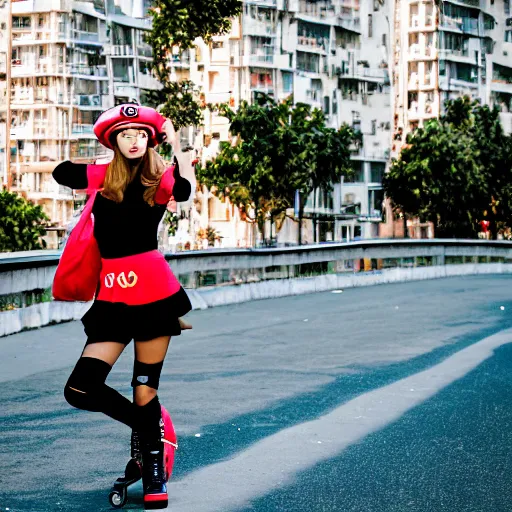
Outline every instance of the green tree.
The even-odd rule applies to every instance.
[[[46,247],[45,241],[40,238],[46,234],[44,225],[49,219],[39,205],[35,205],[15,193],[12,193],[3,189],[0,193],[0,252],[6,252],[21,251],[41,249]]]
[[[241,0],[153,0],[152,6],[149,11],[152,19],[152,30],[146,35],[146,40],[152,47],[153,54],[152,69],[162,85],[162,89],[148,94],[147,103],[155,107],[161,105],[163,114],[171,119],[177,129],[186,126],[195,126],[201,124],[202,118],[202,106],[198,99],[198,91],[194,84],[187,79],[176,83],[171,80],[171,67],[170,60],[173,56],[173,49],[177,49],[181,52],[194,47],[195,38],[201,38],[207,43],[211,42],[213,35],[223,34],[229,31],[231,27],[231,18],[241,13],[242,4]]]
[[[293,207],[296,191],[300,193],[299,219],[302,219],[305,200],[314,189],[321,188],[331,191],[333,182],[338,181],[343,174],[350,175],[352,171],[350,160],[351,146],[361,138],[345,124],[338,130],[326,127],[324,113],[305,104],[293,105],[292,99],[279,103],[266,96],[254,104],[242,103],[236,112],[225,105],[220,111],[231,121],[230,131],[233,141],[221,143],[221,150],[218,156],[197,171],[198,179],[220,197],[226,196],[247,214],[254,209],[256,213],[255,218],[262,232],[266,220],[269,216],[281,223],[288,208]],[[299,228],[299,244],[301,234]]]
[[[465,97],[447,102],[445,114],[438,120],[433,120],[408,135],[407,143],[398,159],[393,161],[390,171],[384,178],[384,188],[394,207],[407,215],[433,222],[438,237],[474,237],[479,230],[478,223],[485,218],[492,221],[496,225],[510,215],[510,188],[511,168],[506,149],[510,144],[510,138],[504,134],[499,119],[499,112]]]

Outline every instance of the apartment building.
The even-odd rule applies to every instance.
[[[512,132],[512,16],[509,0],[444,0],[440,4],[433,1],[406,1],[398,0],[395,9],[395,60],[394,64],[396,95],[394,128],[398,142],[403,142],[405,135],[417,126],[422,126],[425,121],[440,116],[445,101],[466,94],[486,104],[497,106],[502,110],[502,123],[508,132]],[[400,144],[396,144],[395,151],[399,149]]]
[[[392,71],[393,81],[393,136],[392,155],[397,156],[410,132],[427,121],[441,115],[446,100],[466,95],[492,106],[497,106],[501,111],[500,117],[504,128],[508,133],[512,133],[512,15],[509,0],[445,0],[438,2],[427,0],[395,0]],[[409,220],[409,234],[414,237],[432,236],[432,226]],[[382,236],[392,236],[396,231],[391,210],[387,205],[387,223],[381,226]]]
[[[160,84],[150,75],[151,48],[143,42],[143,33],[150,28],[145,14],[150,0],[97,0],[86,2],[67,0],[15,0],[11,3],[12,29],[12,55],[9,63],[11,72],[10,95],[11,124],[10,137],[10,170],[12,178],[12,187],[43,207],[58,229],[63,228],[72,217],[75,196],[68,188],[58,186],[51,177],[51,172],[57,163],[66,159],[85,162],[107,155],[107,151],[97,141],[93,133],[93,124],[102,111],[120,103],[132,101],[143,103],[147,91],[158,88]]]
[[[333,192],[317,191],[308,199],[305,210],[304,240],[308,242],[376,236],[383,200],[381,177],[386,168],[391,140],[391,104],[389,74],[390,8],[376,0],[245,0],[241,17],[235,21],[230,34],[216,38],[210,47],[199,44],[195,62],[191,68],[191,79],[201,86],[207,103],[229,102],[235,109],[242,100],[252,102],[263,93],[281,101],[293,94],[295,102],[307,102],[325,113],[328,125],[335,129],[345,122],[364,133],[364,147],[353,154],[356,176],[350,182],[335,183]],[[201,224],[208,223],[220,232],[226,242],[232,243],[241,230],[236,227],[239,217],[228,203],[221,203],[209,196],[209,207],[201,203]],[[216,155],[220,141],[228,139],[229,126],[225,119],[207,111],[205,118],[203,160]],[[286,222],[278,236],[279,243],[296,243],[298,224],[290,220]],[[245,229],[245,234],[236,244],[243,245],[252,243],[255,234]]]

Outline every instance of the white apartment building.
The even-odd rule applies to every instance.
[[[512,133],[512,14],[509,0],[445,0],[438,2],[431,0],[395,0],[394,8],[393,69],[393,93],[394,107],[392,156],[397,156],[411,130],[442,114],[445,100],[467,95],[486,104],[500,107],[502,124],[507,133]],[[432,235],[432,227],[428,225],[419,225],[417,221],[409,221],[409,232],[414,238]],[[392,212],[388,205],[385,225],[381,225],[381,233],[385,236],[392,236],[395,231]]]
[[[335,128],[346,122],[363,133],[363,148],[353,150],[355,177],[334,184],[334,192],[316,191],[308,200],[303,238],[305,242],[400,236],[389,205],[383,206],[382,178],[392,156],[397,156],[408,132],[441,113],[444,100],[466,93],[501,108],[502,123],[512,132],[512,17],[508,0],[373,0],[245,0],[241,16],[234,20],[231,33],[216,37],[209,46],[198,40],[194,50],[172,53],[171,80],[190,78],[200,89],[203,104],[228,103],[236,109],[242,100],[254,101],[261,92],[281,100],[293,94],[295,102],[306,102],[324,111],[328,125]],[[72,213],[74,197],[68,189],[58,187],[49,176],[57,162],[67,158],[89,161],[105,153],[92,134],[92,124],[103,109],[129,100],[144,104],[146,92],[160,87],[149,71],[151,49],[143,41],[143,32],[151,27],[146,13],[150,0],[24,0],[12,2],[12,56],[5,64],[11,66],[10,106],[12,113],[10,164],[15,186],[44,207],[59,228],[65,225]],[[224,246],[246,246],[258,241],[258,235],[233,206],[214,197],[204,188],[185,212],[180,228],[182,240],[194,245],[197,231],[210,225],[221,234]],[[221,141],[230,139],[228,120],[206,109],[203,129],[182,131],[183,145],[193,142],[197,156],[204,161],[216,155]],[[290,220],[285,223],[277,238],[279,243],[296,243],[298,224]],[[0,92],[5,83],[1,62],[6,40],[0,36]],[[430,236],[429,227],[416,225],[414,236]],[[0,112],[0,141],[3,126]]]
[[[51,177],[51,172],[58,162],[68,159],[87,162],[106,155],[107,151],[97,142],[92,129],[95,121],[102,111],[117,104],[130,101],[143,103],[146,91],[159,88],[159,83],[148,73],[152,49],[143,42],[142,35],[150,26],[145,16],[150,0],[97,0],[85,2],[70,0],[14,0],[11,5],[12,13],[12,44],[10,98],[11,119],[10,142],[10,167],[13,188],[25,194],[36,203],[41,204],[58,229],[63,228],[73,215],[74,194],[65,187],[59,187]]]
[[[337,128],[344,122],[363,132],[364,146],[352,156],[357,170],[354,180],[334,184],[333,193],[318,191],[309,198],[305,210],[306,217],[303,239],[307,242],[348,239],[377,236],[378,222],[381,218],[382,196],[381,176],[385,172],[391,141],[391,112],[389,76],[390,7],[373,0],[245,0],[241,17],[235,20],[231,34],[215,38],[210,48],[199,42],[195,60],[191,67],[191,79],[203,88],[206,103],[229,102],[235,109],[241,100],[252,102],[261,92],[281,101],[293,94],[295,102],[306,102],[324,111],[329,126]],[[220,232],[229,246],[251,244],[255,235],[251,230],[241,230],[235,226],[240,215],[228,204],[208,196],[209,208],[201,195],[199,223],[211,225]],[[229,139],[227,120],[207,111],[205,116],[203,160],[215,156],[220,141]],[[286,222],[278,236],[279,243],[296,243],[298,224],[290,220]],[[240,230],[246,234],[235,244],[235,237],[240,237]]]

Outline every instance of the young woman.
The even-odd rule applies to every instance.
[[[152,109],[135,105],[122,105],[102,113],[93,128],[100,142],[114,151],[114,158],[109,164],[101,165],[74,164],[68,161],[56,167],[52,175],[59,184],[76,189],[87,189],[89,183],[104,183],[93,204],[94,230],[102,260],[102,267],[98,291],[92,306],[82,319],[87,340],[84,350],[65,386],[64,397],[73,406],[84,410],[102,412],[132,429],[132,457],[142,457],[144,500],[147,508],[164,508],[168,505],[161,433],[161,408],[157,394],[161,372],[171,336],[179,335],[182,329],[191,328],[181,317],[192,309],[190,301],[164,258],[157,250],[157,229],[171,197],[176,201],[187,201],[195,184],[194,169],[180,149],[179,140],[171,122]],[[105,383],[111,368],[133,338],[135,353],[133,380],[134,398],[133,403]],[[174,149],[175,166],[166,170],[160,157],[152,148],[166,138]]]

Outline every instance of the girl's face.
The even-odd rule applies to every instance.
[[[141,158],[146,153],[148,144],[148,135],[145,130],[134,128],[130,128],[120,132],[116,138],[117,144],[124,157],[131,159]]]

